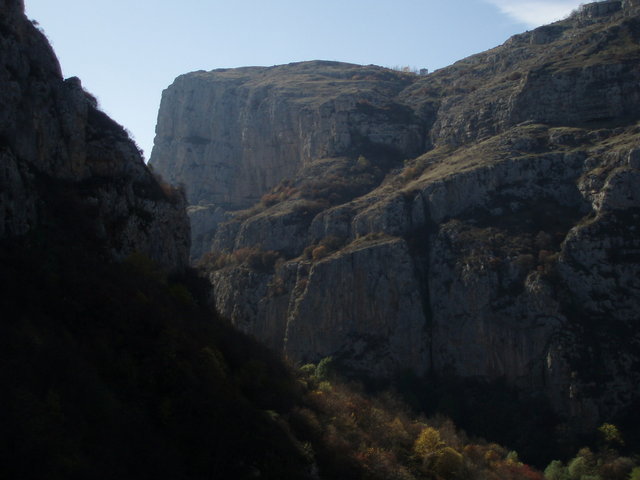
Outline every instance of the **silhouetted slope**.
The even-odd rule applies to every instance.
[[[62,80],[57,60],[43,35],[26,18],[21,0],[1,0],[0,5],[0,157],[0,380],[1,478],[245,478],[259,470],[264,478],[304,478],[310,464],[286,427],[274,421],[267,411],[286,412],[298,397],[299,387],[287,368],[261,347],[220,321],[207,304],[208,284],[185,269],[190,236],[182,193],[154,178],[125,130],[96,108],[95,100],[80,87],[79,79]]]
[[[196,277],[169,277],[144,256],[134,255],[122,264],[111,263],[96,255],[88,243],[62,235],[39,244],[37,239],[27,238],[18,246],[2,244],[0,339],[3,363],[0,375],[3,391],[0,412],[2,428],[2,478],[240,478],[257,468],[265,478],[302,478],[308,464],[286,430],[273,421],[266,410],[285,414],[300,392],[291,374],[263,348],[221,323],[203,304],[207,298],[194,298],[188,287],[202,281]]]

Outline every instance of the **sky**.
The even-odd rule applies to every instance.
[[[161,93],[179,75],[192,71],[255,65],[267,66],[307,60],[330,60],[395,67],[427,68],[432,71],[471,55],[504,43],[510,36],[565,17],[582,2],[571,0],[458,0],[454,1],[410,0],[139,0],[89,1],[85,0],[25,0],[27,16],[38,23],[52,44],[60,62],[65,77],[78,76],[85,89],[97,97],[101,109],[128,129],[148,159],[151,153]]]

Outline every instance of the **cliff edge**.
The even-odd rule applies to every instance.
[[[189,223],[184,211],[185,203],[181,192],[157,180],[147,168],[139,151],[124,129],[98,109],[95,99],[83,89],[78,78],[63,79],[58,62],[44,35],[24,16],[24,2],[16,0],[1,0],[0,5],[0,48],[3,54],[0,60],[0,189],[0,239],[15,239],[40,232],[45,235],[66,229],[64,222],[81,224],[87,237],[103,246],[111,258],[122,259],[135,252],[143,253],[168,268],[181,268],[187,266],[190,241]]]

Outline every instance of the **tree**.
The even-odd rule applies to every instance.
[[[607,423],[603,423],[598,429],[607,447],[612,447],[614,444],[618,446],[624,446],[624,441],[620,432],[618,428],[613,424]]]
[[[335,371],[335,363],[333,357],[329,356],[322,359],[318,364],[316,368],[316,377],[321,381],[326,381],[331,380],[334,375]]]
[[[546,468],[544,471],[544,476],[546,480],[569,480],[569,474],[567,470],[562,461],[558,460],[553,460]]]
[[[425,458],[443,448],[446,445],[442,441],[438,430],[432,427],[426,427],[421,432],[415,442],[413,449],[415,454],[421,459]]]

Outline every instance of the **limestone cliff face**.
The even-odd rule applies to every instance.
[[[46,39],[25,16],[22,1],[2,0],[0,4],[0,84],[0,238],[19,237],[46,225],[56,224],[58,215],[85,215],[93,219],[91,234],[101,241],[115,258],[122,258],[135,251],[144,253],[168,267],[182,267],[187,263],[189,244],[189,226],[184,211],[185,204],[181,194],[167,185],[163,188],[145,166],[140,153],[123,128],[97,109],[95,100],[83,90],[78,78],[63,80],[57,60]]]
[[[415,100],[423,88],[437,89],[444,94],[431,137],[435,143],[456,145],[488,137],[523,122],[537,122],[552,125],[587,125],[599,122],[634,118],[640,102],[637,86],[640,73],[637,66],[635,48],[640,34],[637,15],[633,13],[636,7],[621,8],[620,2],[608,1],[586,6],[567,20],[538,28],[532,31],[512,37],[504,45],[460,61],[450,67],[438,71],[413,86],[405,92],[406,98]],[[618,18],[616,24],[602,29],[603,23],[614,17]]]
[[[543,392],[559,413],[589,423],[609,418],[640,398],[637,348],[640,305],[639,183],[640,19],[635,2],[609,1],[587,6],[566,20],[514,37],[501,46],[421,78],[369,67],[312,62],[273,68],[199,72],[181,77],[165,92],[152,162],[166,177],[185,183],[199,221],[201,248],[214,247],[204,262],[214,282],[214,295],[221,312],[239,326],[299,363],[332,355],[354,370],[374,376],[389,376],[408,367],[417,372],[490,380],[502,379],[532,395]],[[195,149],[193,138],[205,139]]]
[[[309,62],[301,64],[266,68],[255,67],[207,72],[196,72],[179,77],[163,94],[158,120],[155,143],[149,163],[169,181],[186,185],[190,204],[212,204],[225,210],[236,210],[251,206],[283,179],[295,177],[315,159],[357,155],[383,150],[399,158],[409,158],[423,151],[426,133],[421,119],[409,108],[396,102],[393,97],[412,81],[412,77],[378,67],[364,67],[327,62]],[[194,232],[196,258],[208,250],[217,222],[212,220],[208,227]]]

